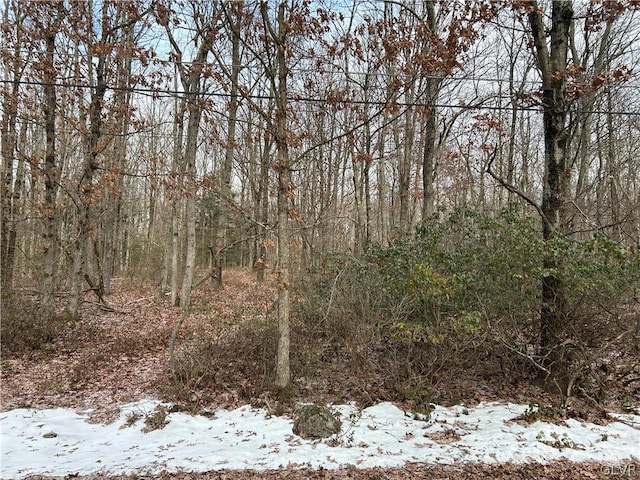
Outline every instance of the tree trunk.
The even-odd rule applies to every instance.
[[[2,151],[2,164],[3,162],[1,189],[1,227],[0,270],[2,277],[0,289],[4,292],[11,289],[12,285],[15,255],[16,235],[15,210],[18,204],[13,200],[16,191],[19,187],[18,179],[14,179],[14,157],[16,150],[16,131],[19,85],[17,81],[19,74],[17,56],[14,62],[13,82],[9,75],[9,69],[5,69],[4,73],[3,96],[3,110],[1,130]],[[4,20],[7,24],[8,6]],[[20,161],[19,167],[24,163]]]
[[[438,94],[442,79],[440,72],[435,72],[438,74],[425,79],[427,85],[426,89],[428,109],[424,123],[424,140],[422,174],[423,192],[422,221],[426,221],[430,217],[435,214],[436,209],[435,194],[435,187],[437,168],[437,114],[438,116],[437,104]],[[429,31],[432,35],[437,33],[438,21],[433,0],[428,0],[424,5],[427,12],[427,22]],[[427,41],[423,48],[428,51],[434,47]]]
[[[350,140],[351,146],[351,156],[353,168],[353,178],[356,213],[355,240],[354,251],[356,255],[361,255],[368,249],[370,242],[371,220],[370,177],[370,170],[373,159],[372,150],[372,141],[371,126],[369,121],[364,123],[363,141],[359,142],[354,139]],[[366,74],[363,89],[363,98],[365,103],[370,102],[370,86],[371,76]],[[348,65],[347,60],[344,65]]]
[[[578,142],[576,158],[577,164],[577,177],[574,198],[577,220],[573,228],[587,230],[591,227],[589,219],[584,217],[588,214],[587,202],[589,190],[588,185],[588,179],[592,149],[591,137],[593,130],[592,126],[593,120],[593,112],[595,108],[596,94],[595,89],[587,92],[578,99],[580,115],[577,120],[578,136]],[[604,71],[605,61],[608,53],[613,22],[613,17],[607,20],[601,37],[591,76],[596,77]],[[577,62],[578,54],[576,47],[572,41],[571,46],[573,59]],[[588,56],[585,56],[581,66],[587,69]],[[585,40],[588,44],[588,38],[585,34]]]
[[[378,236],[379,241],[382,246],[387,246],[389,237],[389,222],[388,213],[387,190],[387,181],[385,169],[385,149],[388,118],[388,112],[384,110],[382,120],[382,126],[379,133],[377,148],[378,159],[376,172],[377,188],[378,228],[379,233]],[[337,191],[337,184],[334,190]]]
[[[354,241],[354,254],[361,255],[366,248],[367,238],[366,229],[366,219],[364,209],[364,170],[366,167],[355,150],[357,147],[353,145],[354,141],[351,139],[351,157],[353,172],[353,182],[354,190],[355,212]]]
[[[411,231],[412,224],[412,220],[410,212],[411,196],[410,188],[411,186],[411,168],[413,160],[413,149],[415,129],[415,114],[409,109],[404,115],[404,137],[402,141],[402,153],[398,159],[398,185],[399,207],[399,233],[403,235]],[[415,87],[413,81],[405,93],[405,102],[410,105],[415,99],[414,91]]]
[[[169,348],[170,363],[175,380],[176,378],[174,355],[178,331],[188,317],[196,263],[196,197],[197,193],[196,180],[196,164],[199,132],[203,108],[201,90],[202,77],[207,58],[215,37],[216,31],[212,20],[198,31],[195,38],[201,40],[194,58],[187,68],[183,65],[178,66],[184,93],[181,104],[176,113],[174,128],[177,134],[174,140],[174,166],[183,174],[184,188],[186,240],[185,265],[179,304],[182,310],[181,317],[172,330]],[[177,296],[178,214],[176,197],[172,205],[172,300],[176,306]],[[182,54],[166,20],[164,26],[177,58],[182,58]],[[187,105],[188,117],[184,155],[182,155],[182,132],[184,105]]]
[[[621,196],[619,192],[620,178],[616,149],[617,141],[617,132],[613,120],[613,108],[610,89],[606,92],[607,104],[607,158],[606,177],[608,182],[610,218],[609,222],[614,230],[612,236],[617,242],[622,242],[623,238],[621,227]]]
[[[218,198],[218,206],[214,228],[215,233],[214,244],[214,274],[212,278],[213,285],[219,287],[223,286],[223,280],[222,276],[224,263],[224,255],[223,250],[226,239],[226,227],[229,215],[229,202],[231,198],[231,178],[234,155],[236,148],[236,131],[238,107],[238,79],[241,67],[240,48],[240,33],[242,17],[242,1],[233,9],[237,8],[235,21],[230,21],[232,48],[230,78],[230,86],[227,128],[227,142],[225,148],[225,158],[219,176],[219,184],[220,194]]]
[[[278,175],[277,214],[278,288],[278,336],[275,387],[279,389],[286,389],[290,383],[290,291],[291,287],[290,268],[290,250],[291,234],[289,224],[289,202],[294,196],[294,189],[291,179],[291,168],[289,156],[287,121],[288,98],[287,81],[288,71],[286,59],[287,35],[290,27],[285,18],[285,3],[280,3],[277,9],[277,31],[268,18],[268,6],[266,2],[261,2],[261,13],[264,25],[275,48],[275,67],[269,70],[275,98],[275,125],[272,124],[277,151],[277,162],[273,167]]]
[[[269,176],[271,143],[266,143],[260,157],[260,168],[259,183],[257,195],[257,217],[261,225],[258,225],[259,232],[257,246],[257,258],[255,262],[257,269],[256,276],[256,280],[259,284],[264,281],[265,271],[269,262],[267,249],[268,235],[266,227],[269,220]]]
[[[95,195],[94,175],[100,166],[99,154],[107,145],[101,145],[102,127],[102,114],[104,97],[106,90],[106,60],[105,56],[100,56],[96,66],[96,85],[91,91],[91,101],[89,107],[89,133],[85,137],[85,146],[83,170],[78,192],[78,221],[72,270],[71,275],[71,290],[66,309],[67,313],[73,318],[78,318],[83,297],[83,289],[86,255],[92,231],[91,218],[92,206],[96,200]]]
[[[169,253],[170,251],[170,275],[171,297],[171,305],[178,306],[180,302],[178,289],[179,275],[179,205],[180,203],[181,187],[171,192],[171,231]],[[182,150],[184,126],[184,102],[176,100],[174,103],[174,138],[172,166],[173,182],[179,182],[178,177],[184,177],[183,160]]]
[[[196,252],[196,212],[195,204],[196,188],[196,168],[197,142],[202,114],[202,108],[200,92],[200,85],[202,72],[201,68],[194,68],[189,77],[189,84],[184,86],[187,91],[189,119],[187,125],[187,135],[185,148],[184,161],[186,166],[185,177],[186,187],[185,198],[186,250],[185,266],[182,286],[180,306],[185,310],[189,308],[195,268]],[[193,65],[203,66],[214,38],[213,29],[209,29],[200,46]]]
[[[22,197],[25,187],[25,165],[26,161],[24,155],[20,154],[17,160],[17,164],[15,176],[12,187],[6,192],[2,192],[9,197],[5,200],[10,204],[9,218],[2,218],[2,264],[0,267],[0,272],[2,272],[2,283],[0,286],[0,293],[12,290],[15,262],[15,254],[18,235],[18,223],[23,210],[23,204]],[[21,144],[24,144],[26,135],[27,123],[23,122],[21,126]],[[9,163],[11,169],[13,167],[12,163]]]
[[[565,71],[573,13],[572,2],[567,0],[553,2],[550,47],[548,47],[542,15],[536,1],[530,2],[529,23],[533,37],[538,66],[542,77],[543,99],[543,120],[545,147],[545,171],[542,203],[543,241],[550,246],[556,237],[566,235],[566,204],[570,179],[568,151],[568,131],[566,121],[570,104],[567,97]],[[540,351],[545,366],[551,373],[549,387],[562,393],[566,393],[568,363],[565,353],[565,340],[568,324],[568,315],[566,303],[566,288],[562,280],[562,259],[550,252],[543,262],[542,301],[540,331]]]
[[[55,286],[56,267],[58,254],[58,220],[56,199],[60,176],[56,158],[56,94],[55,87],[56,73],[54,65],[56,31],[50,31],[46,39],[46,51],[47,65],[45,69],[44,102],[45,126],[45,193],[43,241],[44,258],[43,279],[44,294],[43,301],[44,308],[50,308],[52,304]]]
[[[115,175],[114,184],[107,185],[104,195],[106,211],[104,215],[102,251],[101,288],[103,294],[109,294],[111,290],[111,281],[115,268],[115,260],[118,249],[118,240],[121,224],[123,177],[121,172],[124,168],[127,151],[127,142],[130,120],[129,108],[131,96],[127,89],[131,86],[132,59],[128,57],[119,61],[117,68],[117,82],[119,90],[115,92],[115,110],[121,117],[117,119],[118,127],[118,137],[114,140],[113,158],[110,162],[111,173]],[[133,27],[133,22],[122,34],[122,42],[130,49],[134,48]],[[120,22],[127,22],[128,16],[125,9],[119,7]],[[150,218],[149,224],[153,223]]]
[[[197,143],[202,113],[201,83],[205,64],[216,34],[216,30],[212,20],[199,29],[194,41],[201,40],[197,51],[191,63],[186,66],[182,64],[176,66],[184,90],[184,94],[179,109],[176,102],[174,153],[174,171],[178,169],[178,174],[184,177],[185,224],[186,230],[186,254],[180,302],[184,312],[188,312],[195,268],[196,252],[196,211],[195,207],[196,185],[196,173]],[[177,198],[175,198],[172,207],[172,302],[176,306],[177,298],[177,269],[178,241]],[[182,58],[183,54],[174,37],[167,17],[163,17],[163,24],[176,58]],[[184,155],[182,155],[182,132],[184,105],[187,105],[188,117]]]
[[[436,108],[437,95],[440,79],[427,78],[427,104],[430,105],[424,121],[424,142],[422,172],[423,194],[422,217],[422,221],[425,221],[434,215],[436,209],[435,204],[435,187],[437,164],[437,106]]]
[[[186,164],[185,181],[186,194],[185,203],[186,247],[186,252],[184,273],[182,285],[180,305],[184,309],[189,309],[191,293],[195,268],[196,250],[196,219],[195,198],[196,187],[195,183],[196,169],[195,165],[197,149],[197,139],[201,116],[201,108],[198,104],[199,100],[196,95],[193,95],[189,104],[189,118],[187,128],[187,134],[185,150],[185,160]]]
[[[287,132],[287,71],[285,55],[284,33],[277,46],[278,86],[278,103],[276,113],[276,140],[278,155],[278,196],[277,200],[278,220],[277,232],[278,236],[278,337],[276,378],[275,385],[280,388],[286,388],[290,382],[290,361],[289,357],[290,343],[289,321],[290,313],[290,274],[289,270],[290,254],[289,201],[293,193],[289,160]],[[280,5],[278,13],[279,32],[285,32],[284,17],[284,5]]]

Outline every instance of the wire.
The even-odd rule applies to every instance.
[[[513,110],[522,111],[541,112],[541,106],[521,106],[517,107],[500,105],[473,105],[438,103],[418,102],[380,101],[346,99],[333,102],[325,98],[315,98],[293,94],[287,98],[289,102],[298,102],[322,104],[371,106],[381,107],[386,106],[413,108],[446,108],[468,110],[513,111]],[[163,97],[172,98],[179,94],[184,96],[185,92],[172,89],[159,89],[136,87],[128,87],[106,86],[107,90],[138,93],[155,98]],[[1,84],[16,84],[38,86],[53,86],[57,88],[96,89],[96,86],[78,83],[57,83],[22,80],[16,81],[0,79]],[[640,111],[581,110],[577,113],[586,114],[605,114],[635,116],[640,116]],[[230,98],[231,94],[222,92],[199,92],[200,97]],[[275,100],[275,96],[251,94],[252,95],[238,95],[242,98],[253,100]]]
[[[362,77],[367,76],[385,78],[401,78],[410,79],[416,76],[412,74],[379,72],[357,71],[349,70],[348,75],[354,77]],[[452,81],[487,82],[501,84],[507,84],[511,83],[509,79],[492,77],[479,77],[470,75],[454,76],[446,77]],[[289,70],[292,73],[317,75],[328,74],[335,74],[344,73],[341,71],[333,71],[329,70],[323,71],[319,71],[316,69],[308,69],[296,67]],[[160,60],[163,62],[168,62],[174,65],[191,65],[195,62],[185,60],[181,61],[169,60]],[[535,85],[541,83],[537,80],[531,80],[523,79],[513,83]],[[240,64],[239,67],[246,70],[251,69],[260,69],[263,67],[259,65]],[[440,75],[420,74],[420,78],[425,79],[440,79]],[[622,89],[632,89],[637,90],[639,86],[633,85],[627,85],[623,84],[616,87]],[[228,64],[222,64],[221,66],[227,69],[231,69],[234,65],[230,63]],[[118,57],[122,59],[139,60],[139,57]],[[640,79],[640,75],[636,74],[632,71],[632,78],[636,79]],[[12,51],[0,48],[0,52],[5,51],[12,53]]]

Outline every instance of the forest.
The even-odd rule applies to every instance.
[[[91,374],[123,355],[138,359],[155,351],[155,383],[164,395],[197,405],[222,394],[285,409],[292,400],[355,400],[366,405],[389,400],[429,412],[431,405],[483,397],[548,403],[554,415],[602,415],[608,409],[633,410],[640,395],[640,81],[640,3],[634,0],[288,0],[278,1],[238,0],[6,0],[2,5],[1,244],[2,354],[4,379],[58,358],[79,389],[91,382]],[[71,379],[58,393],[75,390]],[[32,365],[21,371],[15,362]]]

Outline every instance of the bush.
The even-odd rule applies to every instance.
[[[520,376],[532,367],[523,367],[523,359],[535,360],[539,330],[542,278],[550,273],[543,268],[543,260],[551,255],[561,260],[560,276],[566,289],[568,310],[567,329],[570,341],[580,349],[596,340],[603,345],[623,328],[612,329],[610,325],[629,304],[640,281],[640,260],[612,241],[601,237],[579,243],[563,236],[544,243],[538,219],[525,217],[517,208],[509,208],[494,216],[469,210],[458,210],[446,218],[436,217],[418,227],[412,237],[398,241],[389,247],[374,247],[361,259],[347,252],[327,256],[318,268],[307,276],[297,311],[308,338],[320,339],[321,351],[311,345],[304,347],[315,352],[311,357],[317,362],[341,357],[341,361],[384,372],[387,381],[395,384],[396,390],[407,392],[426,387],[437,376],[450,379],[455,369],[475,369],[479,374],[484,370],[477,358],[499,358],[502,369],[518,368],[512,375]],[[583,356],[577,363],[585,365]]]
[[[318,268],[303,278],[298,297],[302,299],[296,306],[296,311],[308,323],[317,327],[318,331],[327,332],[338,341],[349,338],[360,333],[363,324],[376,324],[381,315],[387,314],[388,299],[385,294],[386,286],[375,265],[365,260],[358,259],[349,252],[331,254],[325,257]]]
[[[190,390],[196,385],[202,388],[226,389],[230,385],[236,385],[242,398],[252,400],[264,390],[270,387],[275,366],[277,336],[275,323],[268,319],[264,319],[224,328],[217,332],[216,338],[212,339],[200,332],[193,332],[193,336],[185,341],[176,351],[175,360],[175,371],[181,386]],[[261,384],[248,382],[249,379],[263,379]]]
[[[3,353],[17,354],[42,349],[49,345],[69,331],[71,324],[70,319],[64,314],[56,314],[53,310],[48,310],[32,299],[14,294],[10,294],[3,298],[2,307],[2,321],[0,327],[0,334],[1,346]]]
[[[447,218],[435,217],[417,228],[415,236],[395,244],[388,248],[375,248],[367,256],[377,267],[388,290],[387,298],[395,311],[400,313],[391,325],[390,332],[393,339],[415,345],[421,345],[441,360],[448,352],[451,362],[463,362],[469,355],[476,356],[483,352],[496,352],[496,344],[503,339],[516,348],[524,349],[536,341],[541,279],[539,272],[543,249],[537,221],[521,216],[516,209],[507,209],[494,217],[469,210],[456,211]],[[494,337],[497,330],[501,332],[500,338]]]
[[[588,315],[588,312],[606,312],[621,307],[626,308],[640,290],[640,256],[632,254],[621,245],[603,236],[596,236],[595,238],[581,242],[570,242],[563,238],[554,239],[549,248],[555,256],[559,257],[563,263],[561,277],[567,288],[569,313],[574,317]]]

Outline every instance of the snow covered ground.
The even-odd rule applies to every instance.
[[[360,467],[390,467],[412,462],[450,464],[456,462],[546,462],[562,458],[574,461],[621,462],[640,459],[640,415],[616,415],[617,421],[606,426],[568,420],[562,425],[538,422],[527,425],[512,420],[529,409],[526,405],[486,403],[467,409],[462,406],[447,408],[436,406],[429,421],[416,419],[390,403],[383,403],[361,410],[349,405],[332,407],[341,414],[342,432],[336,436],[320,441],[304,440],[292,433],[292,420],[280,417],[269,417],[264,411],[247,406],[230,411],[217,411],[213,416],[195,416],[183,413],[168,413],[165,428],[150,430],[144,419],[162,420],[158,401],[146,400],[122,406],[119,419],[108,425],[87,423],[90,412],[77,413],[68,409],[33,410],[19,409],[0,413],[1,478],[17,479],[32,475],[64,476],[71,474],[111,473],[152,474],[164,470],[180,470],[200,472],[222,469],[274,469],[290,467],[334,468],[350,465]]]

